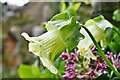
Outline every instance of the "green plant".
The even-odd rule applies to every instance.
[[[45,28],[46,28],[48,32],[45,33],[40,36],[36,37],[28,37],[30,36],[26,33],[23,33],[21,34],[24,38],[30,42],[29,45],[29,51],[33,53],[39,57],[43,64],[51,73],[59,75],[60,78],[61,76],[65,70],[64,69],[61,71],[59,66],[62,65],[63,68],[65,66],[62,61],[61,61],[59,56],[65,51],[69,54],[68,55],[74,54],[72,53],[75,48],[78,48],[77,52],[78,51],[81,57],[77,58],[79,59],[77,64],[79,64],[83,67],[79,67],[86,70],[85,67],[88,67],[88,64],[90,63],[91,57],[93,60],[97,60],[97,57],[100,56],[102,57],[104,61],[104,65],[110,67],[108,68],[107,69],[109,70],[110,69],[110,72],[108,71],[107,74],[109,75],[111,75],[109,78],[113,77],[112,76],[111,73],[112,72],[119,78],[120,78],[120,74],[117,70],[115,66],[113,66],[109,59],[108,60],[105,53],[109,50],[115,53],[119,52],[119,49],[118,51],[113,48],[114,47],[119,46],[119,43],[118,43],[120,40],[119,29],[118,29],[114,26],[101,15],[85,22],[85,25],[82,24],[77,21],[76,16],[76,15],[72,14],[77,10],[73,8],[75,7],[69,8],[71,9],[65,7],[64,3],[61,4],[63,5],[62,9],[67,11],[58,14],[54,16],[53,17],[52,19],[45,24]],[[99,54],[95,55],[93,54],[91,50],[92,46],[96,46],[97,52]],[[108,32],[112,32],[113,30],[114,34]],[[86,61],[86,62],[84,65],[83,63]],[[93,76],[93,78],[95,77],[96,79],[96,76]],[[82,63],[81,65],[81,61],[82,59]],[[91,75],[95,75],[97,74],[93,74]],[[105,69],[107,68],[105,66]],[[77,76],[73,77],[76,78],[76,77]],[[74,58],[73,56],[72,59]],[[82,69],[77,69],[80,70]],[[106,74],[106,73],[102,73],[105,74]],[[90,75],[92,74],[87,74]],[[57,69],[58,67],[58,71]],[[19,71],[21,71],[20,69]],[[92,69],[91,71],[93,71]],[[98,77],[100,77],[99,75]],[[68,76],[67,78],[69,78]],[[92,78],[91,76],[90,78]],[[113,40],[115,41],[112,41]],[[103,49],[105,50],[102,50]]]

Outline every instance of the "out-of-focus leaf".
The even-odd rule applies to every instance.
[[[97,80],[103,80],[101,79],[109,80],[109,74],[108,73],[104,73],[99,76],[97,76],[99,77],[95,79]],[[98,72],[98,74],[99,74],[99,73]]]
[[[85,24],[85,26],[92,34],[96,40],[98,42],[105,39],[105,35],[104,30],[108,27],[113,27],[111,23],[106,20],[105,20],[103,16],[100,16],[96,17],[93,19],[88,20]],[[92,54],[90,50],[93,45],[94,45],[91,39],[86,31],[82,28],[80,31],[85,37],[84,39],[79,42],[78,46],[80,53],[81,53],[85,56],[87,54],[89,54],[88,59],[90,55],[93,56],[95,57],[91,57],[92,58],[96,59],[94,58],[96,57],[93,55]]]
[[[112,19],[116,21],[120,22],[120,9],[118,9],[113,12],[113,16]]]
[[[103,41],[106,42],[107,48],[112,52],[115,54],[119,53],[120,51],[119,46],[120,48],[120,36],[119,29],[115,27],[111,28],[107,28],[105,31],[106,35],[106,39]],[[104,44],[105,44],[105,43],[104,42]]]
[[[116,54],[120,52],[120,48],[119,50],[120,44],[120,36],[116,33],[115,33],[112,40],[108,45],[108,46],[110,49],[110,51]]]
[[[61,2],[60,5],[60,11],[63,12],[66,10],[66,6],[65,2]]]
[[[118,77],[114,77],[110,80],[119,80],[119,78]]]
[[[85,67],[89,64],[89,60],[86,59],[83,63],[84,68]]]
[[[75,3],[73,6],[74,10],[77,11],[79,9],[80,5],[80,3]]]
[[[73,6],[72,8],[70,7],[69,6],[67,12],[70,17],[72,16],[76,16],[76,10],[75,12]]]
[[[44,66],[48,68],[52,73],[57,74],[58,71],[57,70],[53,64],[54,64],[54,62],[65,49],[69,49],[67,50],[70,51],[77,46],[78,43],[83,36],[79,31],[80,27],[75,17],[71,17],[70,19],[66,19],[63,17],[69,18],[67,17],[66,17],[66,13],[61,13],[63,14],[58,14],[53,17],[46,25],[46,27],[48,31],[49,32],[47,32],[40,36],[36,37],[29,37],[28,34],[24,33],[22,33],[22,36],[26,38],[25,39],[29,41],[30,42],[29,45],[29,51],[34,53],[35,54],[39,56]]]
[[[80,6],[80,3],[74,3],[76,4],[70,3],[69,4],[67,8],[66,5],[64,2],[61,2],[60,5],[61,12],[67,12],[69,16],[69,17],[76,16],[76,13]]]
[[[22,66],[21,64],[18,70],[18,73],[21,79],[22,78],[40,78],[41,75],[39,69],[37,67],[33,66],[26,65],[22,64]]]
[[[21,64],[18,70],[19,77],[22,78],[54,78],[54,75],[49,72],[48,70],[44,70],[43,72],[40,72],[39,68],[32,65],[29,65]]]

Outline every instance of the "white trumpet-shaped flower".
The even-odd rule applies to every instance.
[[[85,24],[85,26],[92,34],[97,42],[101,41],[101,40],[105,39],[105,35],[104,31],[107,27],[111,27],[112,29],[113,25],[111,23],[106,20],[105,20],[103,16],[99,16],[93,19],[88,20]],[[82,28],[80,31],[85,37],[84,39],[79,42],[78,47],[81,54],[82,55],[89,59],[90,58],[96,59],[96,57],[92,54],[91,49],[92,46],[94,45],[93,42],[86,31]]]

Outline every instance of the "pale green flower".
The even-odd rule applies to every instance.
[[[96,40],[98,42],[105,39],[105,35],[104,31],[107,27],[111,27],[112,29],[113,25],[111,23],[106,20],[105,20],[103,16],[99,16],[93,19],[88,20],[85,24],[85,26],[92,34]],[[81,54],[82,55],[89,59],[90,58],[96,59],[96,58],[92,53],[91,51],[91,47],[94,45],[91,39],[86,31],[82,28],[80,31],[85,37],[84,39],[79,42],[78,47]]]

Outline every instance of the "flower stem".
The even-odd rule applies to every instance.
[[[97,49],[100,53],[100,54],[105,61],[109,67],[115,74],[120,80],[120,74],[114,66],[113,68],[113,65],[111,63],[108,59],[108,57],[107,59],[104,53],[100,47],[95,39],[89,30],[84,26],[82,26],[86,31],[95,45]]]

